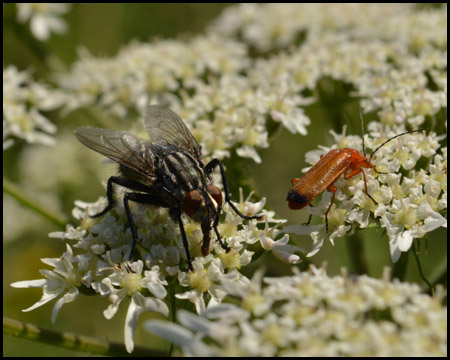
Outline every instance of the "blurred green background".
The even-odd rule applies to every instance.
[[[120,47],[133,40],[148,41],[154,38],[166,38],[184,34],[201,33],[210,20],[216,17],[227,4],[77,4],[63,17],[68,23],[68,32],[63,36],[53,35],[47,43],[39,43],[30,36],[28,26],[20,26],[16,20],[15,6],[11,3],[3,6],[3,67],[13,63],[21,70],[32,68],[35,79],[47,77],[49,68],[41,54],[51,54],[54,58],[49,61],[58,59],[57,66],[68,67],[77,59],[77,46],[85,46],[94,56],[114,56]],[[109,305],[108,299],[96,297],[95,304],[90,297],[81,296],[73,303],[64,306],[60,312],[55,325],[51,325],[50,318],[54,301],[29,313],[20,311],[35,303],[42,294],[41,289],[27,290],[10,288],[10,282],[42,278],[37,270],[47,267],[38,260],[44,258],[59,257],[65,249],[64,243],[57,239],[49,239],[47,233],[62,230],[49,222],[40,220],[39,227],[5,243],[3,247],[3,315],[47,328],[98,337],[122,343],[126,307],[122,306],[112,320],[106,320],[101,312]],[[317,149],[318,145],[332,145],[332,138],[328,130],[334,130],[340,133],[344,124],[348,126],[347,134],[360,135],[358,99],[343,96],[342,85],[324,78],[320,85],[327,89],[328,98],[319,98],[318,102],[306,108],[306,113],[312,120],[307,136],[293,135],[283,128],[279,128],[270,140],[270,148],[258,150],[263,160],[259,166],[248,159],[245,164],[259,195],[267,197],[268,206],[276,212],[278,218],[288,219],[288,224],[299,224],[305,222],[308,216],[306,211],[290,211],[286,205],[285,196],[290,187],[290,179],[301,176],[301,169],[308,165],[304,161],[305,152]],[[327,262],[329,275],[338,274],[342,267],[348,267],[350,273],[358,273],[360,269],[351,254],[365,254],[361,261],[366,263],[371,276],[380,277],[384,266],[391,266],[388,242],[383,230],[373,231],[359,231],[350,239],[337,239],[334,248],[327,240],[322,250],[310,260],[317,265]],[[106,180],[111,171],[109,167],[100,174],[85,174],[79,187],[65,190],[60,196],[63,200],[63,211],[71,224],[78,225],[70,213],[75,200],[93,201],[104,194],[99,180]],[[84,356],[84,353],[75,353],[55,347],[4,336],[3,356]],[[431,234],[427,245],[423,242],[419,253],[425,275],[431,280],[435,280],[435,263],[441,263],[447,252],[446,231],[441,229]],[[38,145],[18,144],[4,154],[4,176],[20,185],[24,181],[19,164],[25,148],[43,148]],[[72,132],[75,127],[89,122],[79,111],[60,121],[56,112],[53,118],[59,129],[57,140],[69,141]],[[291,267],[278,261],[271,254],[260,257],[257,265],[266,264],[268,275],[289,274]],[[155,344],[148,344],[148,334],[139,329],[135,336],[135,344],[158,348],[168,349],[168,344],[157,339]],[[422,284],[412,255],[406,255],[405,260],[409,261],[404,279]],[[309,250],[312,242],[309,237],[293,237],[299,245]],[[21,222],[37,216],[25,208]],[[375,116],[370,114],[365,118],[366,124]],[[4,196],[4,212],[8,211]],[[233,188],[235,200],[239,193]],[[8,228],[4,222],[4,237]],[[43,155],[42,163],[49,160]],[[39,192],[38,186],[32,191]],[[317,223],[322,219],[313,219]],[[439,281],[446,283],[446,278]],[[145,317],[140,319],[141,325]]]

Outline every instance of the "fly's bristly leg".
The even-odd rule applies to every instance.
[[[149,192],[149,187],[133,180],[124,177],[116,176],[111,176],[108,180],[107,184],[107,188],[106,195],[108,203],[106,207],[100,212],[89,217],[94,218],[99,217],[110,211],[115,205],[114,193],[113,184],[116,184],[120,186],[128,188],[128,189],[136,191]]]
[[[222,241],[220,234],[217,227],[219,222],[219,218],[221,209],[219,208],[217,216],[213,224],[213,228],[216,234],[217,239],[222,248],[228,253],[231,249]]]
[[[216,166],[220,166],[219,167],[221,174],[224,189],[225,195],[225,202],[227,202],[235,212],[237,215],[244,219],[249,220],[258,219],[256,220],[261,220],[261,216],[257,215],[253,216],[247,216],[241,213],[231,201],[231,198],[225,172],[223,165],[219,159],[216,158],[212,160],[205,166],[205,171],[207,175],[210,175]]]
[[[123,198],[124,206],[126,214],[130,227],[132,234],[132,243],[130,253],[128,257],[128,261],[132,261],[138,240],[137,228],[132,215],[128,202],[131,201],[143,204],[163,207],[167,207],[166,203],[157,195],[138,193],[126,193]]]
[[[186,256],[188,264],[188,270],[191,272],[195,271],[193,269],[191,257],[189,250],[188,242],[183,223],[181,217],[181,212],[177,209],[170,209],[170,214],[172,218],[176,219],[179,225],[181,235],[184,248],[185,248]]]

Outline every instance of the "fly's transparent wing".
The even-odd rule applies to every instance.
[[[88,126],[84,126],[76,129],[74,133],[79,141],[89,148],[111,159],[116,162],[129,168],[144,176],[144,177],[152,182],[156,180],[154,161],[154,157],[152,151],[151,144],[140,138],[130,133],[106,129],[96,128]]]
[[[157,105],[152,105],[148,107],[145,122],[146,129],[152,142],[168,143],[177,147],[181,147],[190,152],[197,160],[201,160],[201,148],[193,136],[180,117],[168,108]]]

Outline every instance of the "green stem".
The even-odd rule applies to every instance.
[[[368,265],[366,260],[363,239],[359,235],[352,239],[347,239],[347,247],[350,261],[352,266],[351,271],[357,274],[368,274]]]
[[[27,207],[43,217],[49,220],[58,226],[62,228],[66,226],[68,220],[65,216],[47,209],[43,208],[39,202],[25,194],[22,190],[13,183],[7,179],[3,177],[3,191],[11,196],[24,206]]]
[[[426,279],[423,273],[420,261],[418,255],[418,251],[417,253],[416,248],[414,243],[413,241],[411,248],[412,251],[416,261],[417,266],[420,276],[424,282],[428,285],[431,291],[431,294],[434,295],[434,289],[430,282]]]
[[[170,287],[170,295],[171,315],[171,320],[175,325],[176,321],[176,314],[177,310],[176,303],[175,290],[175,286],[171,286],[173,287]],[[171,342],[168,354],[166,355],[171,358],[174,350],[174,344],[175,343]]]
[[[408,263],[408,253],[406,253],[402,252],[400,257],[398,261],[393,265],[392,276],[392,278],[396,278],[400,280],[400,281],[404,281],[405,276]]]
[[[110,342],[96,338],[64,332],[55,331],[38,327],[32,324],[18,321],[5,317],[3,319],[3,334],[8,334],[19,338],[36,341],[77,351],[81,351],[104,356],[130,356],[132,355],[127,353],[124,345]],[[140,347],[135,347],[132,356],[145,356],[147,357],[154,356],[162,357],[166,354],[159,350],[148,349]]]

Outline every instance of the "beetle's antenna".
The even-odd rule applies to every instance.
[[[392,140],[396,138],[404,135],[421,131],[426,131],[426,129],[417,129],[419,130],[414,130],[405,132],[394,136],[384,142],[373,151],[370,156],[369,161],[370,162],[373,156],[379,149]]]
[[[361,123],[362,139],[362,146],[364,157],[366,157],[365,145],[364,140],[364,123],[363,119],[362,108],[360,108],[360,117]]]

